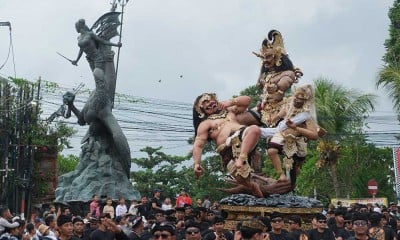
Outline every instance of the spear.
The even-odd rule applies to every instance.
[[[118,1],[122,8],[121,13],[121,23],[120,28],[119,41],[118,41],[120,44],[122,37],[122,30],[123,24],[124,8],[126,4],[127,4],[129,0],[118,0]],[[117,77],[118,69],[119,65],[119,61],[120,51],[121,47],[118,47],[117,57],[116,68],[116,79]]]

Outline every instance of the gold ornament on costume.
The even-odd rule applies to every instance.
[[[311,85],[307,84],[296,88],[294,94],[295,97],[300,99],[309,100],[314,97],[313,89]]]
[[[260,53],[253,52],[256,56],[264,60],[268,57],[272,55],[275,61],[275,65],[279,67],[282,63],[282,55],[286,55],[287,54],[285,48],[284,49],[284,44],[282,36],[280,32],[276,30],[272,30],[268,33],[268,37],[263,40],[262,44],[262,48],[260,49]]]
[[[203,110],[202,106],[205,101],[217,100],[216,94],[214,93],[203,93],[195,105],[195,109],[198,114],[199,112],[199,118],[204,118],[205,116],[204,110]]]

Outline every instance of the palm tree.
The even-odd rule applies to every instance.
[[[378,87],[382,86],[387,92],[388,96],[391,98],[394,105],[394,107],[397,113],[400,114],[400,63],[396,62],[393,63],[384,67],[379,71],[378,76],[376,83],[377,88]]]
[[[344,140],[350,134],[361,133],[364,119],[369,112],[374,111],[374,107],[376,96],[372,94],[362,94],[355,90],[351,89],[347,89],[328,80],[323,78],[319,78],[314,81],[315,87],[315,97],[318,120],[320,126],[327,130],[327,134],[323,139],[319,140],[317,148],[320,158],[317,164],[318,168],[327,167],[331,177],[336,197],[340,196],[340,189],[337,176],[336,165],[340,157],[340,142]]]

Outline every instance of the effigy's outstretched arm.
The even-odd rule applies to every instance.
[[[71,116],[71,110],[78,119],[78,124],[82,126],[86,124],[82,112],[77,109],[74,105],[73,103],[75,98],[75,94],[71,92],[68,92],[63,95],[63,101],[68,107],[67,114],[66,112],[65,118],[70,118]]]

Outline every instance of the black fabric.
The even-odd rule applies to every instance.
[[[335,240],[335,237],[332,231],[328,229],[327,229],[322,233],[320,232],[316,229],[312,229],[309,233],[309,240]]]

